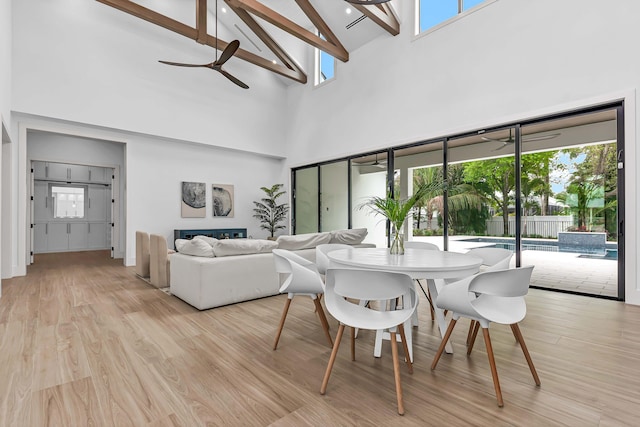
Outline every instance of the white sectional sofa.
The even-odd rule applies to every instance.
[[[329,243],[346,243],[354,246],[371,247],[376,245],[361,243],[367,233],[366,229],[355,229],[320,233],[314,233],[291,236],[280,236],[275,242],[266,240],[244,239],[218,240],[202,236],[198,236],[191,240],[176,240],[176,253],[171,255],[170,286],[170,293],[200,310],[279,294],[280,279],[275,270],[272,252],[274,248],[294,250],[305,258],[315,262],[315,247],[320,244]]]

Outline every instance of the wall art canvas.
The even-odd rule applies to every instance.
[[[182,189],[181,216],[184,218],[204,218],[206,215],[206,183],[190,182],[182,182]]]
[[[234,189],[233,185],[217,184],[212,184],[212,217],[234,217]]]

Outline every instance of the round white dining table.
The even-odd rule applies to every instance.
[[[390,254],[389,248],[351,248],[332,251],[327,254],[330,261],[330,267],[339,268],[350,268],[373,269],[384,271],[400,272],[408,275],[414,279],[426,279],[431,297],[434,301],[434,311],[442,337],[445,333],[447,326],[443,311],[438,308],[435,304],[438,292],[434,279],[453,279],[466,277],[477,273],[482,263],[482,259],[476,256],[461,253],[411,248],[407,248],[403,255]],[[377,358],[380,354],[381,340],[379,346],[377,338],[374,354]],[[452,350],[449,342],[445,351],[451,354]]]

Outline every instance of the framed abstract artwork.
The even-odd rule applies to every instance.
[[[181,217],[186,218],[204,218],[206,215],[206,183],[190,182],[182,182],[181,201]]]
[[[234,217],[234,189],[233,185],[219,184],[212,184],[212,217]]]

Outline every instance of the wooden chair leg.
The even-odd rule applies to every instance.
[[[337,333],[335,341],[333,348],[323,380],[320,391],[320,394],[323,395],[327,392],[326,391],[329,379],[337,354],[338,350],[342,337],[345,328],[345,324],[340,324]]]
[[[431,295],[430,290],[428,290],[428,299],[430,307],[430,312],[432,323],[435,319],[435,313]]]
[[[281,318],[281,319],[275,340],[273,348],[274,351],[275,349],[276,351],[279,340],[287,315],[292,300],[291,298],[287,298],[283,311]]]
[[[488,328],[482,328],[485,343],[488,357],[490,365],[494,386],[499,407],[503,407],[503,402],[502,395],[497,372],[494,355],[491,342]]]
[[[467,355],[470,355],[472,351],[480,326],[480,322],[475,321],[475,323],[469,344],[468,345],[467,351]]]
[[[318,298],[313,299],[313,300],[322,326],[330,346],[331,347],[333,346],[333,342],[329,330],[329,325],[325,314],[321,304]]]
[[[519,343],[521,347],[526,359],[535,382],[538,387],[541,383],[536,370],[534,366],[526,345],[518,324],[517,323],[510,325],[516,339]]]
[[[452,319],[450,322],[446,332],[435,356],[431,366],[431,370],[434,370],[442,354],[454,328],[457,321],[458,320]]]
[[[398,408],[398,415],[404,415],[403,394],[402,395],[401,379],[399,369],[398,349],[397,346],[396,335],[395,331],[390,333],[390,338],[392,353],[394,373],[396,391]]]
[[[411,360],[408,346],[405,331],[404,326],[405,325],[402,324],[398,325],[398,330],[400,334],[403,347],[404,355],[405,353],[405,358],[409,373],[413,373],[412,360]]]
[[[469,329],[466,341],[466,345],[469,346],[469,345],[476,321],[475,320],[471,320],[470,322]]]
[[[356,360],[355,355],[355,342],[356,328],[352,327],[351,328],[351,353],[352,361],[354,361]]]

